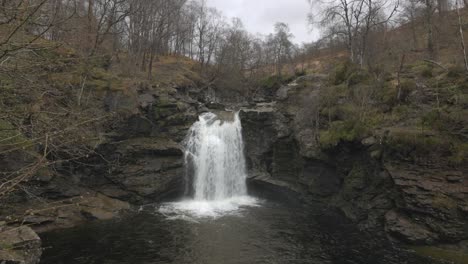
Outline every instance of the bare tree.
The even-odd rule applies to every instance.
[[[412,36],[412,46],[415,50],[418,46],[417,29],[417,25],[416,21],[417,19],[420,15],[422,7],[421,6],[421,1],[419,0],[408,0],[403,3],[401,13],[401,17],[405,23],[407,21],[410,23]]]
[[[274,62],[276,66],[276,74],[281,76],[282,72],[282,68],[286,61],[291,61],[292,44],[291,39],[294,36],[290,32],[289,26],[286,24],[281,22],[275,23],[275,31],[274,35],[271,35],[269,41],[270,45],[273,49],[274,58]]]
[[[384,24],[388,23],[395,14],[399,5],[399,0],[394,1],[388,0],[334,0],[326,1],[324,0],[320,2],[323,11],[319,14],[321,26],[327,28],[330,36],[334,35],[343,36],[346,41],[347,50],[349,51],[351,61],[358,63],[363,67],[369,33],[375,28]]]
[[[436,55],[434,39],[434,29],[433,16],[435,12],[436,8],[435,5],[434,0],[420,0],[423,1],[424,7],[424,13],[426,25],[427,33],[427,48],[430,60],[431,59],[435,59]]]
[[[458,19],[459,33],[460,37],[460,41],[463,54],[464,63],[466,71],[468,72],[468,62],[466,48],[463,29],[462,17],[460,13],[459,0],[456,0],[456,7]]]
[[[21,0],[14,0],[12,1],[3,1],[0,6],[0,25],[8,25],[7,32],[0,37],[0,59],[4,58],[8,55],[12,53],[23,49],[30,48],[33,43],[45,35],[53,25],[55,16],[50,16],[45,22],[41,15],[44,11],[46,5],[49,0],[25,1]],[[19,38],[19,36],[29,30],[33,35],[33,37],[26,40]]]

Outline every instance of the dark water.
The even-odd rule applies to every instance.
[[[225,216],[217,219],[207,219],[194,221],[178,220],[170,220],[156,212],[153,208],[147,208],[141,212],[116,220],[91,224],[75,228],[47,233],[42,236],[45,250],[41,264],[112,264],[117,263],[132,264],[169,263],[192,264],[237,264],[330,263],[358,263],[367,264],[390,263],[400,264],[404,263],[427,264],[432,262],[414,256],[409,252],[397,249],[384,239],[374,234],[368,234],[360,232],[340,214],[326,208],[303,208],[282,204],[265,202],[259,207],[246,208],[238,215]]]

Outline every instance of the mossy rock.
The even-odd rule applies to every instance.
[[[349,120],[347,121],[335,121],[331,123],[329,129],[320,131],[320,135],[319,140],[320,146],[324,149],[329,149],[337,146],[341,142],[352,142],[359,141],[363,138],[368,134],[368,129],[364,123],[357,121]]]
[[[468,143],[461,143],[461,142],[458,144],[454,144],[451,150],[451,156],[449,156],[449,163],[454,166],[456,166],[463,165],[468,163]]]
[[[419,255],[424,257],[428,257],[433,259],[445,261],[449,261],[451,263],[464,264],[468,264],[468,254],[466,251],[451,249],[446,249],[433,246],[415,246],[411,248]]]
[[[166,118],[178,112],[177,109],[178,108],[170,107],[162,107],[158,105],[153,108],[153,111],[155,119],[157,120]]]
[[[449,212],[456,214],[458,206],[458,203],[452,198],[442,194],[435,194],[435,196],[432,200],[432,206],[437,209],[441,211],[451,213]]]
[[[261,80],[260,79],[259,85],[260,87],[268,89],[272,89],[272,90],[280,88],[282,84],[283,85],[289,83],[293,81],[295,76],[289,75],[283,75],[281,76],[277,75],[273,75],[271,76],[270,76]]]
[[[344,183],[344,188],[343,193],[344,191],[345,198],[352,199],[362,194],[358,191],[365,189],[367,184],[368,175],[367,171],[363,164],[356,163],[348,174],[345,178]]]

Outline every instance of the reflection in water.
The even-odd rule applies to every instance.
[[[187,216],[183,219],[168,218],[160,214],[156,208],[147,208],[139,213],[117,221],[102,222],[76,228],[48,233],[43,236],[43,243],[46,248],[41,264],[112,264],[116,263],[127,264],[169,263],[184,264],[234,264],[333,263],[360,263],[364,264],[389,263],[403,263],[426,264],[431,263],[411,256],[407,252],[395,249],[386,240],[374,235],[365,234],[358,231],[340,215],[327,209],[296,208],[286,205],[264,202],[262,206],[245,208],[237,214],[230,214],[216,218],[191,218]]]

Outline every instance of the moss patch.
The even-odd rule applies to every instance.
[[[445,249],[440,248],[431,246],[416,246],[418,247],[414,247],[410,248],[413,249],[418,255],[431,258],[433,259],[445,261],[450,261],[456,264],[468,264],[468,253],[460,251]]]
[[[329,129],[327,130],[320,131],[320,135],[319,142],[322,148],[326,149],[335,147],[341,142],[349,142],[358,141],[362,139],[368,133],[368,129],[363,122],[355,122],[351,120],[346,121],[335,121],[331,123]]]

